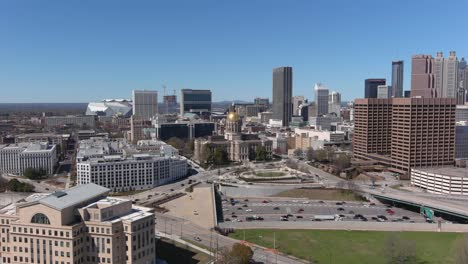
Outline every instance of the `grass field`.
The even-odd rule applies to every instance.
[[[245,240],[257,244],[270,248],[273,248],[273,233],[275,232],[277,249],[281,252],[298,257],[305,260],[313,260],[317,263],[335,263],[358,264],[368,263],[375,264],[383,264],[388,262],[385,256],[385,249],[386,241],[391,232],[363,231],[312,230],[265,230],[245,230]],[[446,264],[455,263],[455,251],[457,240],[462,238],[463,234],[453,233],[413,232],[393,232],[398,234],[402,239],[412,241],[416,248],[417,262],[414,264]],[[239,230],[229,236],[238,239],[243,240],[243,230]]]
[[[282,172],[255,172],[254,174],[259,177],[278,177],[285,176],[286,174]]]
[[[201,264],[208,263],[210,259],[208,255],[191,249],[181,244],[172,242],[172,241],[164,239],[160,239],[157,243],[156,248],[158,258],[166,260],[170,264],[186,263],[189,264]]]
[[[280,197],[302,198],[306,198],[316,200],[325,200],[346,201],[362,201],[363,199],[359,196],[355,195],[352,191],[345,190],[325,189],[293,189],[291,190],[287,190],[273,196]]]

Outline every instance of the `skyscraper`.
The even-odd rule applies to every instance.
[[[299,112],[299,106],[305,102],[305,100],[304,96],[294,96],[293,99],[293,115],[300,115]]]
[[[143,120],[149,120],[158,113],[158,108],[157,91],[153,90],[133,90],[133,116],[138,119]]]
[[[392,85],[391,83],[392,89],[392,96],[395,98],[403,97],[403,84],[404,64],[402,60],[397,60],[399,61],[393,61],[392,64]]]
[[[385,85],[386,83],[386,79],[381,78],[377,78],[375,79],[366,79],[365,82],[365,98],[377,98],[377,87],[380,85]]]
[[[315,102],[317,114],[317,116],[320,116],[328,114],[328,110],[329,90],[323,86],[322,85],[321,83],[317,83],[314,88],[315,94]]]
[[[184,113],[191,112],[204,111],[211,112],[212,94],[210,90],[201,90],[185,89],[180,90],[180,114],[183,115]]]
[[[292,103],[292,67],[281,67],[273,69],[273,102],[272,106],[273,112],[273,119],[277,119],[282,120],[283,126],[288,126],[290,121],[291,121],[293,108]]]
[[[384,99],[391,98],[392,92],[391,86],[385,85],[380,85],[377,87],[378,91],[377,98],[382,99]]]
[[[438,97],[435,87],[434,62],[434,58],[430,55],[415,55],[412,57],[411,80],[411,97],[422,97],[431,98]]]
[[[463,105],[466,101],[466,97],[468,89],[468,69],[467,64],[464,58],[462,58],[458,65],[458,77],[457,75],[458,81],[457,80],[459,92],[458,90],[458,93],[457,104]]]
[[[457,81],[458,67],[458,59],[456,55],[455,51],[450,51],[450,52],[449,56],[445,59],[444,58],[443,75],[442,97],[452,98],[456,98],[457,97],[458,87]]]
[[[434,83],[435,81],[434,87],[436,91],[436,95],[433,97],[443,97],[443,93],[444,87],[443,89],[444,83],[443,84],[444,72],[444,60],[443,53],[441,52],[437,52],[437,54],[435,58],[434,59]]]
[[[328,113],[335,113],[338,117],[341,116],[341,94],[338,92],[334,91],[329,94],[328,105]]]
[[[392,99],[355,99],[355,130],[353,139],[354,155],[357,159],[373,159],[386,164],[395,169],[408,172],[411,168],[418,167],[451,165],[454,161],[455,139],[455,99],[451,98],[396,98]]]

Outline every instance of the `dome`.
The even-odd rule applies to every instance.
[[[231,121],[236,121],[240,120],[240,116],[235,112],[230,112],[228,115],[228,120]]]

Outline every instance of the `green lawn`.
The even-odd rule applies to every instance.
[[[293,189],[291,190],[287,190],[272,196],[279,197],[302,198],[317,200],[324,200],[345,201],[362,201],[362,198],[351,191],[346,190],[326,189]]]
[[[385,256],[386,239],[392,232],[362,231],[315,230],[269,230],[245,230],[245,240],[257,244],[270,248],[273,248],[273,233],[276,232],[276,245],[278,250],[284,253],[298,257],[305,260],[313,259],[317,263],[335,263],[358,264],[369,263],[374,264],[387,263]],[[434,264],[449,264],[455,262],[457,240],[462,238],[463,234],[453,233],[413,232],[394,232],[401,236],[401,239],[408,240],[414,242],[418,261],[415,263]],[[243,238],[243,230],[237,230],[231,237],[242,240]]]
[[[255,175],[259,177],[278,177],[285,176],[286,174],[282,172],[255,172]]]

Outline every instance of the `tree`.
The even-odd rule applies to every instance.
[[[456,255],[456,264],[464,264],[468,263],[468,234],[464,234],[464,236],[457,242]]]
[[[328,161],[330,162],[334,162],[335,160],[335,151],[333,147],[327,147],[325,151],[326,151],[326,156]]]
[[[172,137],[166,141],[166,143],[179,150],[182,150],[184,148],[185,144],[183,140],[179,138],[175,137]]]
[[[327,153],[324,149],[320,149],[315,152],[315,159],[320,162],[323,162],[327,160]]]
[[[303,153],[302,149],[298,148],[299,149],[295,149],[293,153],[294,156],[297,157],[302,157]]]
[[[213,164],[217,165],[221,165],[226,163],[228,160],[228,154],[226,150],[221,148],[217,148],[214,150],[213,159]]]
[[[256,160],[259,161],[263,161],[267,160],[267,152],[264,146],[260,146],[257,148],[256,155]]]
[[[33,192],[34,190],[34,186],[30,184],[21,182],[20,181],[16,179],[13,179],[9,181],[7,185],[8,190],[15,192]]]
[[[385,251],[387,259],[387,263],[391,264],[395,264],[416,263],[416,249],[414,243],[411,241],[403,239],[402,237],[398,235],[390,232],[386,239]]]
[[[350,157],[346,154],[340,154],[336,160],[335,159],[334,163],[338,168],[341,172],[341,170],[349,168],[351,163],[350,161]]]
[[[45,178],[43,177],[47,174],[46,170],[45,170],[41,168],[33,168],[29,167],[28,169],[27,167],[23,173],[23,177],[24,176],[27,178],[35,180]]]
[[[253,256],[253,252],[251,248],[248,246],[239,243],[235,243],[230,250],[226,248],[221,249],[219,253],[220,259],[215,263],[220,264],[249,264]]]
[[[315,156],[314,149],[312,147],[308,147],[310,148],[307,148],[306,152],[306,156],[308,161],[312,161],[313,160]]]

